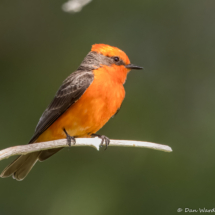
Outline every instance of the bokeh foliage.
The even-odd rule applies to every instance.
[[[92,148],[79,148],[65,149],[45,162],[37,164],[27,178],[21,182],[10,179],[0,179],[0,215],[16,214],[47,215],[72,214],[78,215],[143,214],[175,214],[178,207],[200,208],[198,207],[214,208],[215,156],[215,96],[215,59],[215,2],[211,0],[178,0],[172,1],[130,0],[94,0],[78,14],[66,14],[60,9],[64,1],[10,1],[2,0],[0,4],[0,67],[0,118],[0,145],[2,149],[14,145],[26,144],[31,137],[40,116],[53,97],[63,80],[77,68],[94,43],[104,43],[119,47],[127,53],[133,63],[145,67],[144,71],[131,71],[125,84],[126,98],[118,115],[99,132],[111,138],[143,140],[170,145],[173,149],[173,153],[166,153],[146,149],[114,148],[98,152]],[[12,159],[0,161],[1,171]]]

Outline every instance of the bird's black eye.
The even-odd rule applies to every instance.
[[[118,62],[119,61],[119,57],[115,57],[113,58],[115,62]]]

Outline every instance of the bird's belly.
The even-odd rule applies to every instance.
[[[53,140],[58,139],[65,138],[65,134],[62,128],[65,128],[69,135],[77,137],[89,137],[93,133],[95,133],[106,124],[109,119],[113,116],[120,107],[125,95],[125,93],[123,85],[116,84],[113,87],[114,91],[110,90],[110,86],[102,85],[104,86],[98,86],[95,81],[85,92],[79,100],[75,103],[62,115],[38,138],[37,142],[49,140]],[[109,91],[106,90],[109,89]]]

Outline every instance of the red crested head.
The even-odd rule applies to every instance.
[[[126,64],[124,65],[130,64],[130,61],[128,57],[125,53],[126,52],[124,52],[116,47],[110,46],[111,45],[101,44],[95,44],[94,46],[93,44],[91,51],[96,52],[108,57],[118,57]]]

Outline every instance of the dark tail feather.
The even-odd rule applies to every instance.
[[[41,153],[39,156],[39,161],[43,161],[47,159],[62,149],[64,148],[54,148],[56,149],[51,149],[43,151]]]
[[[7,166],[1,174],[0,177],[4,178],[12,175],[13,178],[19,181],[23,180],[27,175],[33,167],[37,161],[39,156],[40,156],[41,152],[40,150],[39,152],[35,152],[25,155],[20,156],[15,160],[8,166]]]

